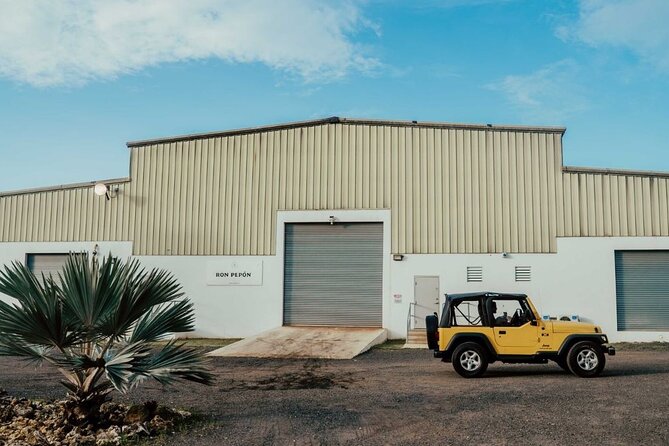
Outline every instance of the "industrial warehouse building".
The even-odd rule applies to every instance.
[[[107,196],[94,194],[95,183],[76,184],[0,194],[0,262],[25,261],[36,272],[59,268],[67,252],[84,250],[138,258],[144,265],[172,270],[196,305],[197,335],[211,337],[244,337],[284,325],[383,327],[391,338],[405,338],[408,329],[421,326],[424,315],[437,311],[445,293],[489,290],[528,293],[546,317],[575,317],[600,324],[613,341],[668,340],[669,334],[669,174],[563,167],[562,128],[331,119],[127,143],[130,151],[130,177],[106,181]]]

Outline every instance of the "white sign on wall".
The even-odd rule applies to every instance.
[[[233,286],[237,285],[248,286],[262,286],[263,264],[262,260],[233,260],[221,259],[219,260],[211,260],[207,262],[207,278],[206,283],[210,286]]]

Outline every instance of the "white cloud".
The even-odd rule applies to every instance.
[[[588,103],[584,89],[579,82],[580,68],[572,59],[566,59],[545,66],[529,74],[508,75],[498,82],[488,85],[489,89],[502,93],[511,106],[517,110],[524,121],[536,123],[540,121],[546,124],[559,124],[569,117],[588,108]]]
[[[557,30],[558,36],[567,39],[574,39],[595,47],[603,47],[608,46],[626,48],[637,54],[645,62],[663,71],[669,72],[669,1],[665,0],[581,0],[578,19],[573,23],[561,26]]]
[[[352,40],[355,33],[366,28],[374,28],[362,15],[358,4],[353,1],[331,2],[324,0],[119,0],[71,0],[51,1],[29,0],[0,0],[0,76],[38,86],[81,84],[92,80],[113,78],[163,63],[215,58],[238,63],[260,62],[274,69],[301,76],[308,80],[338,78],[351,71],[372,69],[378,62],[367,56]]]

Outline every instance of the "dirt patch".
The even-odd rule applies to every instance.
[[[328,389],[336,387],[340,388],[347,389],[349,385],[356,381],[352,373],[346,372],[331,372],[322,370],[322,360],[307,360],[303,365],[301,369],[296,371],[278,371],[268,377],[252,380],[247,380],[231,379],[222,385],[222,391],[241,390],[287,390],[310,389]]]

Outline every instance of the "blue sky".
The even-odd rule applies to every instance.
[[[333,116],[480,123],[566,126],[564,161],[568,165],[669,171],[669,3],[665,0],[612,0],[552,1],[530,0],[321,1],[133,0],[35,3],[0,0],[0,191],[126,176],[129,168],[125,141]]]

